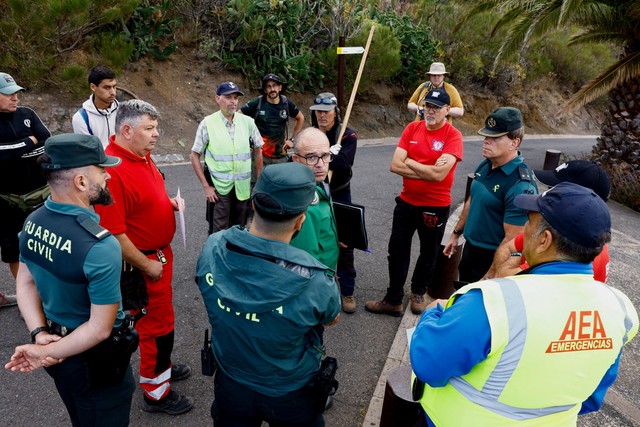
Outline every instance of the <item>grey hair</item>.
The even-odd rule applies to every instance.
[[[324,139],[331,145],[325,133],[318,129],[313,127],[308,127],[303,130],[297,134],[293,141],[294,152],[298,152],[300,146],[304,145],[305,141],[318,138]]]
[[[552,235],[553,241],[555,245],[558,256],[558,260],[569,261],[573,261],[586,264],[593,262],[596,256],[601,253],[605,244],[611,241],[611,232],[607,231],[601,234],[598,238],[598,242],[599,246],[595,248],[586,247],[573,242],[562,235],[550,225],[541,214],[537,229],[533,232],[533,237],[537,237],[548,229]]]
[[[525,129],[524,126],[509,132],[505,135],[510,139],[513,140],[517,138],[521,141],[518,145],[519,146],[522,142],[524,138],[525,133]]]
[[[132,127],[136,127],[145,115],[150,117],[152,120],[156,120],[161,116],[155,107],[149,103],[145,101],[137,99],[133,99],[120,103],[117,110],[116,121],[116,129],[118,133],[126,123]]]

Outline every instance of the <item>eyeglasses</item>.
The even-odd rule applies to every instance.
[[[423,110],[428,111],[436,112],[440,111],[443,107],[439,107],[431,104],[426,104],[423,106]]]
[[[329,163],[333,160],[333,154],[329,153],[325,153],[320,156],[314,155],[304,156],[300,154],[296,153],[294,153],[298,156],[305,159],[307,165],[316,165],[319,161],[321,158],[324,164]]]
[[[337,100],[334,98],[316,98],[314,101],[315,104],[334,105],[337,105]]]

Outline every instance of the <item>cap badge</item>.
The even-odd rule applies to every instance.
[[[560,165],[554,170],[557,172],[559,172],[564,169],[568,168],[568,163],[564,163]]]
[[[494,118],[492,117],[490,117],[487,121],[487,126],[491,128],[492,128],[496,126],[496,122]]]
[[[434,98],[438,98],[440,96],[440,92],[434,91],[432,93],[432,97]]]

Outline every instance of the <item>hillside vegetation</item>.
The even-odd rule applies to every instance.
[[[164,106],[184,110],[189,120],[197,121],[213,108],[209,90],[225,76],[244,79],[241,84],[254,92],[263,74],[274,71],[288,79],[291,96],[304,108],[313,94],[327,89],[336,90],[338,37],[345,36],[347,46],[364,46],[371,25],[377,28],[358,94],[358,110],[353,119],[364,137],[398,133],[410,118],[403,107],[415,87],[423,81],[432,61],[444,62],[451,73],[450,78],[464,97],[466,116],[455,124],[468,132],[475,130],[489,111],[499,105],[510,104],[522,109],[528,127],[541,132],[577,132],[600,133],[597,129],[609,104],[602,97],[589,107],[564,116],[559,107],[586,82],[615,62],[622,48],[605,42],[576,48],[567,41],[581,30],[576,24],[556,28],[511,54],[503,54],[499,47],[508,29],[496,27],[506,17],[504,10],[489,7],[478,13],[470,14],[477,2],[430,0],[409,1],[337,0],[108,0],[8,0],[0,3],[0,65],[24,86],[48,99],[46,93],[54,93],[50,102],[77,105],[87,95],[86,72],[98,63],[114,68],[133,94],[170,91],[160,96]],[[175,122],[167,132],[176,134],[172,141],[190,144],[193,123],[181,123]],[[357,54],[346,56],[346,95],[350,93],[360,58]],[[64,107],[51,113],[54,129],[65,130],[66,115],[73,112]],[[501,64],[494,64],[499,53],[503,56]],[[178,80],[166,81],[169,74]],[[178,70],[162,72],[164,67]],[[640,189],[634,197],[640,201]]]

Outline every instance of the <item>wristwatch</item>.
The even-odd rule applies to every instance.
[[[454,229],[453,232],[453,234],[458,236],[463,234],[464,229],[456,230],[458,229]]]
[[[31,331],[30,334],[32,342],[33,343],[35,343],[37,334],[41,333],[42,332],[49,332],[49,327],[47,326],[40,326]]]

